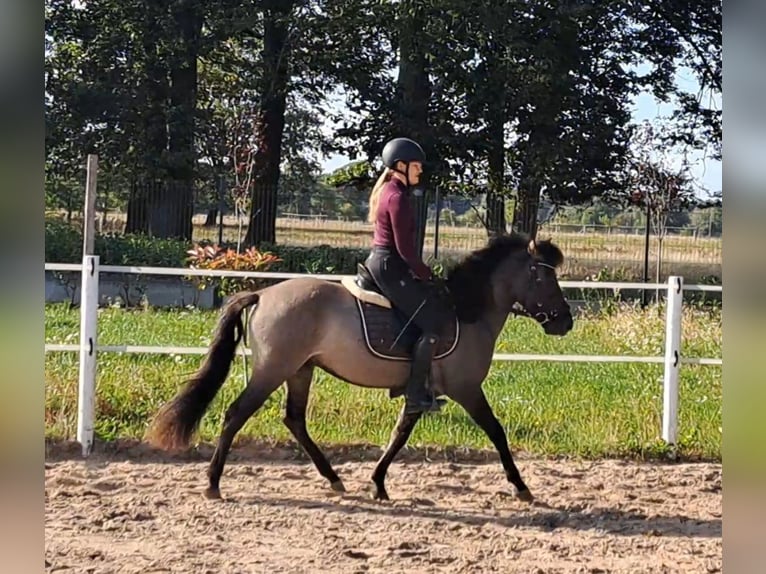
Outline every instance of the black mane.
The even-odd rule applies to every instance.
[[[472,252],[448,271],[446,282],[455,304],[458,317],[461,321],[469,323],[476,321],[492,301],[492,295],[489,281],[497,266],[514,253],[526,253],[530,240],[528,236],[518,233],[493,237],[486,246]],[[548,240],[536,241],[536,256],[544,262],[555,267],[562,263],[563,255],[559,249]]]

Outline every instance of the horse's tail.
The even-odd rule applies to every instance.
[[[200,368],[176,395],[161,408],[151,423],[145,438],[150,445],[167,450],[179,450],[187,448],[192,435],[196,430],[203,415],[228,376],[231,364],[245,329],[241,316],[242,310],[259,302],[259,295],[254,292],[242,292],[231,297],[222,310],[211,346]]]

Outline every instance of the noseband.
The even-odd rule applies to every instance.
[[[554,310],[548,312],[541,310],[543,304],[539,302],[537,304],[538,311],[533,313],[524,307],[521,303],[517,301],[513,304],[512,309],[516,314],[526,316],[535,319],[540,325],[544,325],[558,317],[558,311]],[[541,283],[542,280],[537,273],[537,265],[548,268],[555,272],[555,267],[546,263],[538,261],[530,266],[530,271],[535,273],[537,283]]]

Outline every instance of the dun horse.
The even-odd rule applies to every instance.
[[[309,277],[291,279],[255,292],[243,292],[231,297],[223,308],[211,347],[198,372],[157,414],[146,433],[149,443],[169,451],[187,448],[202,416],[225,380],[245,329],[240,314],[252,306],[249,322],[252,372],[247,386],[226,411],[219,440],[208,469],[207,498],[221,498],[219,485],[226,458],[236,433],[281,384],[287,384],[285,424],[335,491],[345,491],[342,481],[307,431],[306,412],[313,372],[317,367],[348,383],[369,388],[388,389],[392,398],[402,394],[409,373],[408,348],[416,339],[407,322],[376,289],[362,266],[356,280],[337,283]],[[549,241],[533,242],[520,235],[502,235],[465,257],[448,272],[445,283],[455,309],[455,319],[442,335],[429,380],[435,395],[443,395],[460,404],[489,437],[498,452],[508,481],[515,486],[517,498],[530,502],[534,499],[515,464],[504,431],[493,413],[481,387],[490,367],[496,341],[510,313],[534,318],[549,335],[565,335],[573,326],[572,314],[560,288],[554,269],[564,261],[561,251]],[[376,499],[389,499],[384,483],[388,467],[408,439],[421,414],[405,415],[403,407],[389,442],[372,475]]]

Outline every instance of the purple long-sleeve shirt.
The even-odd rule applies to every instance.
[[[424,280],[430,279],[432,275],[429,267],[423,263],[416,249],[415,217],[410,201],[410,196],[402,182],[396,178],[392,178],[383,187],[379,201],[372,245],[394,248],[417,276]]]

